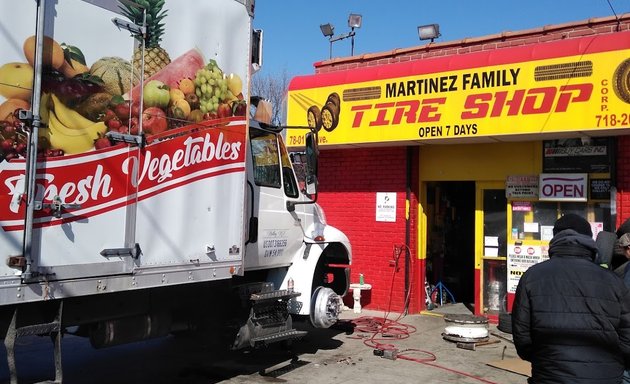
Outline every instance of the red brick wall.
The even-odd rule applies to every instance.
[[[359,274],[363,273],[365,282],[372,285],[372,291],[362,291],[362,306],[367,309],[400,312],[404,310],[405,272],[405,215],[407,147],[402,147],[322,150],[320,164],[318,201],[325,210],[328,223],[340,229],[348,236],[353,248],[353,261],[351,271],[351,283],[359,282]],[[376,222],[376,192],[396,192],[396,222]],[[412,211],[410,229],[412,270],[409,279],[417,284],[418,279],[415,275],[418,270],[415,245],[417,234],[416,210],[417,204],[417,190],[412,192]],[[412,186],[417,187],[417,151],[415,147],[412,151],[413,176]],[[403,250],[398,259],[398,268],[394,268],[395,248]],[[410,310],[416,313],[419,309],[415,302],[418,293],[414,293]],[[352,306],[351,293],[344,299],[347,305]]]

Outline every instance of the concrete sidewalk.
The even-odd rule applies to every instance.
[[[330,330],[309,329],[309,334],[304,340],[295,342],[292,348],[293,358],[265,368],[254,374],[238,375],[220,383],[255,383],[276,382],[316,384],[344,383],[349,384],[381,383],[386,384],[429,383],[433,384],[454,383],[525,384],[528,376],[508,370],[489,365],[493,363],[511,365],[528,370],[529,365],[518,358],[510,335],[500,331],[492,324],[488,325],[490,337],[496,343],[477,347],[473,350],[458,348],[457,343],[444,340],[442,334],[447,324],[443,318],[444,314],[472,314],[461,304],[442,306],[435,311],[401,317],[393,313],[386,316],[383,312],[365,310],[359,314],[354,314],[351,310],[343,312],[341,321]],[[398,352],[396,358],[389,352],[383,357],[375,355],[374,350],[381,348],[390,352],[394,349]],[[265,353],[267,363],[273,358],[270,350]],[[375,333],[373,329],[382,329],[384,333]]]
[[[385,328],[391,327],[393,331],[391,337],[374,336],[372,332],[362,332],[362,326],[374,321],[382,323],[385,313],[372,311],[364,311],[360,315],[345,310],[341,318],[355,326],[352,334],[339,335],[334,338],[344,342],[337,351],[357,351],[357,358],[363,358],[357,365],[358,371],[355,376],[350,374],[336,377],[334,382],[353,383],[410,383],[414,382],[431,383],[446,383],[450,382],[465,383],[488,383],[507,384],[526,383],[527,376],[515,372],[528,372],[530,364],[518,358],[513,344],[511,335],[500,331],[494,324],[488,324],[489,339],[493,344],[476,346],[474,350],[458,348],[456,342],[448,341],[443,338],[445,326],[453,324],[445,321],[443,315],[462,314],[472,315],[463,304],[447,304],[433,311],[427,311],[422,314],[401,317],[397,314],[388,314]],[[375,356],[371,346],[379,342],[387,348],[395,348],[399,354],[395,360]],[[399,337],[395,334],[398,330],[402,331]],[[319,380],[306,382],[319,383]]]

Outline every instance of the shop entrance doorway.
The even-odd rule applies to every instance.
[[[427,266],[426,277],[431,287],[441,283],[452,295],[444,294],[440,298],[434,290],[433,301],[439,303],[441,299],[445,302],[450,302],[454,296],[455,302],[463,303],[470,309],[474,308],[475,294],[474,278],[475,268],[475,182],[471,181],[457,182],[427,182]]]

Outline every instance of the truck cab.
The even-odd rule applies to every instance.
[[[349,282],[349,268],[351,261],[351,246],[345,234],[328,224],[322,207],[317,204],[317,172],[318,152],[316,131],[305,131],[306,141],[305,154],[298,164],[304,167],[306,183],[301,187],[282,135],[283,127],[276,127],[252,120],[249,131],[251,164],[248,170],[247,187],[248,193],[257,198],[248,198],[248,234],[244,265],[245,273],[265,271],[267,280],[272,281],[277,288],[285,289],[291,284],[293,290],[302,293],[297,301],[301,304],[293,309],[293,313],[299,315],[310,315],[313,325],[329,327],[336,320],[340,306],[340,298],[347,293]]]

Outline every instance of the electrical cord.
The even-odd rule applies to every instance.
[[[480,377],[434,363],[438,359],[433,353],[423,350],[411,348],[399,351],[392,342],[405,339],[418,330],[414,326],[399,322],[405,315],[401,314],[394,320],[388,319],[391,307],[393,287],[397,270],[398,260],[402,251],[394,245],[394,265],[390,287],[389,301],[387,310],[383,317],[363,316],[353,320],[355,332],[369,334],[372,336],[363,339],[363,343],[374,350],[375,355],[389,358],[393,360],[397,358],[422,364],[447,371],[455,374],[467,377],[488,384],[499,384]],[[408,303],[412,290],[410,285],[409,293],[405,299],[405,306]],[[357,336],[352,338],[362,338]]]

